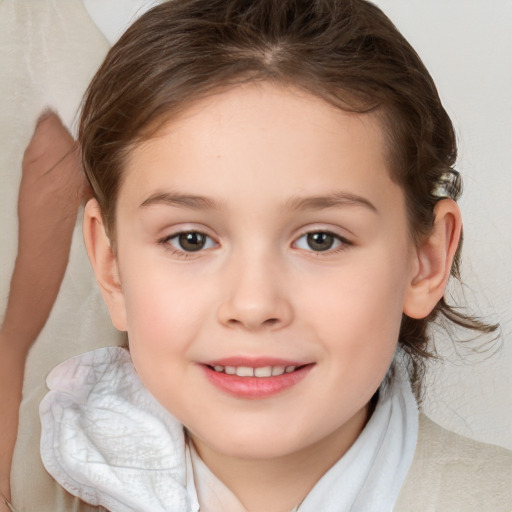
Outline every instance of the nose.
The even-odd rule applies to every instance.
[[[222,294],[223,299],[218,309],[218,321],[229,328],[238,327],[249,331],[268,330],[276,330],[284,327],[292,321],[293,315],[293,310],[283,273],[276,266],[262,260],[249,260],[245,259],[235,267],[231,267],[229,275],[223,284],[224,290]]]

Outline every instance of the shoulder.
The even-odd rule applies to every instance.
[[[424,416],[420,415],[418,442],[413,461],[395,508],[395,512],[414,510],[420,512],[481,512],[512,512],[512,452],[500,447],[478,442],[464,437],[443,428]]]

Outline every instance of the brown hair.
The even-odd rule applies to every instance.
[[[417,54],[388,18],[374,5],[363,0],[173,0],[154,8],[135,22],[110,51],[89,87],[83,108],[79,132],[85,170],[100,206],[110,237],[115,239],[115,206],[123,175],[123,163],[133,147],[154,134],[164,122],[199,98],[248,81],[270,81],[299,88],[345,110],[361,113],[373,112],[382,119],[389,146],[391,178],[403,188],[406,197],[411,233],[417,243],[429,232],[434,222],[434,207],[438,199],[432,192],[444,173],[451,169],[456,159],[456,141],[453,126],[441,102],[433,81]],[[429,351],[427,327],[439,314],[465,328],[488,331],[493,329],[452,308],[442,299],[428,318],[419,320],[403,316],[399,341],[411,358],[411,381],[418,391]],[[451,273],[458,278],[459,258],[457,253]],[[455,200],[460,192],[460,183],[454,192]]]

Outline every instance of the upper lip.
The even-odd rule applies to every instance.
[[[225,358],[205,361],[201,363],[210,366],[222,366],[245,367],[250,367],[254,368],[272,366],[303,366],[310,363],[309,362],[271,357],[257,357],[253,358],[243,357],[227,357]]]

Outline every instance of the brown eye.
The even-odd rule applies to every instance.
[[[216,245],[209,236],[199,232],[183,232],[168,238],[166,241],[176,249],[186,252],[196,252],[208,248],[214,247]]]
[[[333,247],[336,240],[332,234],[325,232],[317,232],[313,233],[309,233],[306,238],[307,244],[311,250],[316,251],[325,251],[330,249]]]
[[[339,249],[345,249],[352,245],[351,242],[336,234],[328,231],[312,231],[301,236],[293,243],[294,247],[303,250],[314,252],[324,252],[331,251],[333,252]]]

